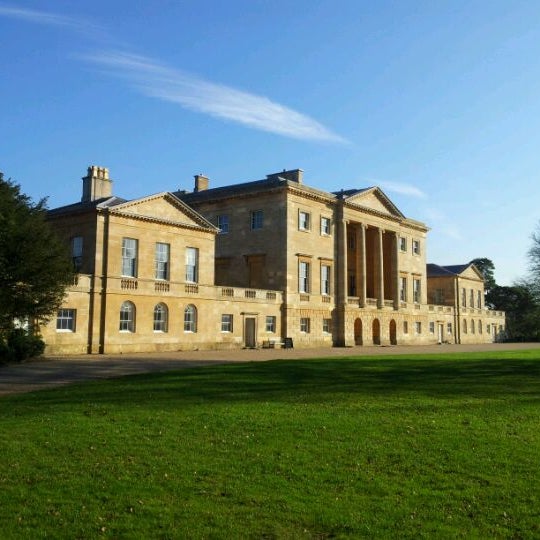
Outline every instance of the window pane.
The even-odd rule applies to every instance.
[[[122,275],[132,277],[136,277],[136,273],[137,249],[137,240],[129,238],[123,238],[122,243]]]
[[[63,308],[58,310],[57,315],[57,320],[56,327],[57,331],[75,332],[75,318],[76,310]]]
[[[154,311],[154,332],[168,332],[168,309],[166,305],[160,303],[155,306]]]
[[[169,279],[169,258],[170,248],[169,244],[163,243],[156,243],[155,260],[155,278],[165,280]]]
[[[189,282],[196,283],[198,280],[198,248],[186,248],[186,281]]]
[[[120,312],[119,330],[125,332],[134,332],[135,326],[135,306],[130,302],[128,301],[123,303],[121,307]]]

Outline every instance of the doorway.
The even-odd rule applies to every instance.
[[[244,342],[246,348],[256,348],[256,321],[254,317],[246,317],[244,325]]]
[[[374,319],[372,326],[372,341],[374,345],[380,345],[381,343],[380,330],[380,323],[378,319]]]
[[[396,322],[393,318],[390,322],[389,326],[390,342],[391,345],[397,345],[397,327]]]

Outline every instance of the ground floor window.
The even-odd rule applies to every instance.
[[[274,316],[266,316],[266,322],[265,326],[266,332],[275,333],[276,329],[276,317]]]
[[[221,332],[232,332],[233,330],[233,315],[231,314],[222,314],[221,321]]]
[[[310,333],[310,319],[308,318],[301,318],[300,321],[300,332],[305,333]]]
[[[447,334],[452,334],[452,323],[447,323]]]
[[[184,332],[190,332],[195,333],[197,330],[197,308],[193,305],[188,305],[184,311]]]
[[[119,330],[122,332],[135,332],[135,306],[131,301],[127,301],[122,304],[120,311]]]
[[[60,332],[75,332],[76,310],[74,309],[63,308],[58,310],[57,315],[56,330]]]
[[[155,306],[154,311],[154,322],[153,326],[154,332],[168,332],[168,309],[166,305],[162,303],[160,303]]]
[[[403,324],[403,332],[404,334],[408,334],[408,321],[404,321]]]
[[[430,334],[434,334],[435,332],[435,324],[434,322],[430,322],[429,325],[429,330]]]
[[[417,322],[419,321],[415,322],[415,330],[416,334],[420,334],[422,333],[421,322]]]
[[[330,318],[324,318],[323,321],[323,333],[331,333],[332,329],[332,319]]]

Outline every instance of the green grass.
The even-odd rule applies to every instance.
[[[3,538],[540,538],[540,350],[502,353],[329,359],[224,365],[81,384],[0,399],[0,531]]]

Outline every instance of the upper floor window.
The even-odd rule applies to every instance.
[[[477,308],[481,309],[482,307],[482,291],[478,290],[477,293]]]
[[[416,240],[413,240],[412,243],[412,250],[413,254],[418,255],[420,254],[420,241]]]
[[[321,234],[324,235],[330,235],[331,233],[331,222],[330,218],[326,217],[321,217]]]
[[[251,228],[252,230],[261,229],[263,228],[263,219],[264,215],[262,210],[257,210],[252,212],[251,213]]]
[[[474,294],[474,290],[471,289],[470,292],[470,307],[473,308],[474,306],[474,299],[475,301]]]
[[[81,269],[82,265],[83,245],[83,236],[76,236],[71,239],[71,248],[72,260],[74,268],[78,273]]]
[[[165,243],[161,243],[157,242],[155,245],[155,278],[162,280],[169,280],[169,268],[170,252],[170,248],[169,244]]]
[[[160,303],[155,306],[154,311],[154,322],[153,326],[154,332],[168,332],[168,309],[166,305],[162,303]]]
[[[330,293],[330,280],[331,270],[329,265],[322,265],[321,268],[321,294],[325,295],[329,295]]]
[[[406,302],[407,296],[407,278],[405,277],[400,277],[399,280],[399,286],[400,288],[399,293],[400,301],[405,302]]]
[[[137,258],[138,242],[136,239],[128,238],[122,238],[122,276],[135,277],[137,276]]]
[[[466,307],[467,305],[466,289],[464,287],[462,290],[462,307]]]
[[[60,332],[75,332],[76,313],[75,309],[62,308],[58,310],[57,315],[56,330]]]
[[[304,293],[310,293],[310,286],[309,282],[310,276],[310,262],[300,261],[299,264],[299,292]]]
[[[217,218],[217,225],[220,230],[220,234],[225,234],[229,232],[229,217],[226,213],[222,215],[218,215]]]
[[[399,240],[400,249],[402,252],[406,252],[407,250],[407,239],[404,237],[400,237]]]
[[[184,311],[184,332],[190,332],[195,333],[197,330],[197,308],[193,305],[188,305]]]
[[[186,250],[186,276],[185,278],[187,282],[196,283],[198,282],[198,248],[187,247]]]
[[[306,212],[300,210],[299,215],[299,230],[307,231],[310,230],[311,223],[310,222],[310,214]]]
[[[135,332],[135,305],[129,301],[125,301],[121,306],[120,310],[119,327],[120,332]]]
[[[434,303],[438,305],[443,305],[445,300],[444,290],[442,289],[435,289],[434,294]]]
[[[420,303],[421,299],[421,283],[420,279],[414,279],[413,282],[413,301],[416,303]]]

